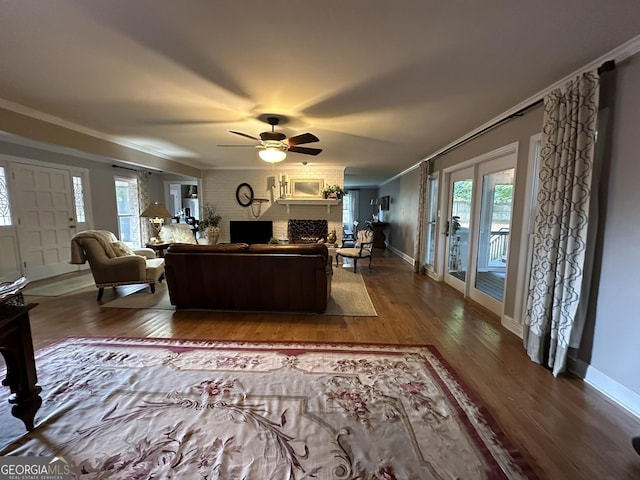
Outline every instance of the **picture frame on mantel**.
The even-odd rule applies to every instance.
[[[293,198],[297,198],[304,199],[304,198],[311,199],[322,198],[322,190],[324,187],[324,180],[320,179],[291,179],[291,193]]]

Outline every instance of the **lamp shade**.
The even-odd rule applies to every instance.
[[[286,152],[282,149],[270,147],[259,151],[259,157],[263,160],[270,163],[276,163],[282,161],[286,158]]]
[[[148,206],[140,215],[140,217],[147,218],[168,218],[172,216],[170,212],[166,209],[164,205],[155,202]]]

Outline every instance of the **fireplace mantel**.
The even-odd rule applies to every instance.
[[[287,214],[290,214],[290,210],[292,205],[313,206],[326,206],[327,214],[330,214],[332,206],[335,206],[340,204],[342,200],[340,199],[282,199],[280,198],[275,200],[277,204],[285,205],[287,209]]]

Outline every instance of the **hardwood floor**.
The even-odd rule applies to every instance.
[[[309,315],[146,310],[99,308],[94,287],[61,297],[26,297],[27,301],[40,304],[30,312],[34,344],[37,349],[67,336],[169,337],[196,339],[226,339],[349,342],[372,342],[435,345],[446,360],[486,406],[512,442],[532,465],[542,479],[640,479],[640,457],[632,449],[630,438],[640,434],[640,420],[635,417],[580,380],[570,375],[556,379],[545,369],[529,360],[523,349],[521,340],[501,326],[498,319],[477,305],[467,302],[453,289],[412,272],[408,264],[387,251],[375,253],[372,270],[360,268],[379,317],[337,317]],[[115,293],[106,289],[103,302],[113,300]],[[115,295],[121,295],[132,290],[121,288]]]

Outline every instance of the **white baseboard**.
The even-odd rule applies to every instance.
[[[584,380],[588,384],[590,385],[640,419],[640,395],[617,382],[595,368],[581,360],[573,358],[568,358],[568,369],[573,373]]]
[[[504,327],[508,330],[516,335],[521,338],[523,338],[523,326],[511,317],[506,315],[503,315],[501,323],[503,327]]]
[[[413,266],[414,264],[414,259],[408,255],[391,246],[392,245],[387,245],[387,248],[392,252],[400,257],[405,261]]]

